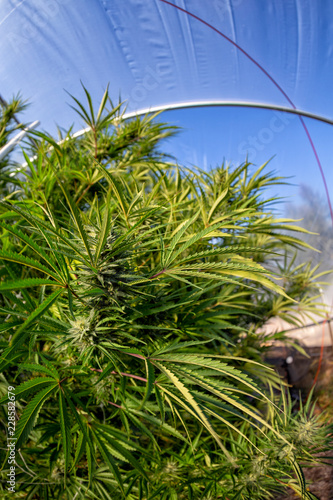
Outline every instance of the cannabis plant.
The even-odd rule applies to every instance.
[[[75,99],[76,108],[90,131],[81,139],[72,139],[68,133],[59,144],[45,134],[37,133],[37,147],[25,150],[26,166],[18,183],[20,190],[0,203],[0,301],[2,422],[7,421],[8,386],[15,387],[17,419],[15,433],[17,498],[38,499],[205,499],[268,499],[288,486],[310,500],[300,464],[314,460],[314,454],[325,447],[327,432],[312,415],[309,405],[293,414],[291,402],[285,397],[278,375],[261,360],[266,341],[256,332],[268,318],[280,314],[292,318],[294,305],[310,311],[318,286],[312,274],[308,293],[303,292],[310,272],[287,272],[282,256],[303,245],[290,221],[276,219],[269,209],[271,201],[263,198],[263,188],[283,181],[261,166],[253,175],[247,163],[231,170],[226,164],[210,172],[190,171],[172,163],[160,150],[159,141],[175,132],[155,116],[123,120],[121,104],[113,108],[106,91],[96,114],[87,90],[88,109]],[[3,472],[8,473],[5,426],[2,428]],[[11,495],[2,482],[2,498]]]
[[[0,95],[0,149],[8,143],[20,129],[24,128],[24,124],[22,124],[18,118],[25,109],[27,105],[22,100],[18,94],[7,103]],[[13,171],[16,165],[8,151],[8,153],[0,159],[0,183],[1,195],[3,196],[8,193],[8,188],[15,183],[14,173]]]

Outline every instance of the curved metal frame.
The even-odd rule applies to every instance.
[[[223,101],[225,100],[218,101],[195,101],[183,102],[175,104],[170,104],[145,108],[141,110],[125,113],[122,116],[123,119],[129,119],[140,115],[149,114],[172,110],[184,109],[202,107],[238,107],[251,108],[264,109],[283,112],[305,117],[333,125],[333,119],[302,110],[287,107],[274,104],[259,103],[244,101]],[[89,127],[78,131],[71,136],[75,138],[83,135],[91,129]]]
[[[138,116],[172,110],[207,107],[238,107],[249,108],[264,109],[288,113],[317,120],[328,124],[333,125],[333,119],[302,110],[287,107],[274,104],[270,104],[244,101],[232,101],[217,100],[213,101],[193,101],[157,106],[146,108],[136,111],[124,113],[122,116],[123,119],[129,119]],[[70,137],[76,138],[81,136],[88,132],[91,128],[87,127],[76,132]],[[25,163],[21,166],[25,167],[27,164]],[[63,143],[66,139],[59,142]],[[0,155],[2,151],[0,150]]]

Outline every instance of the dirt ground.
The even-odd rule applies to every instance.
[[[318,372],[318,367],[320,358],[321,348],[317,347],[305,348],[309,357],[305,357],[296,351],[288,349],[284,346],[274,347],[267,357],[267,361],[275,365],[281,375],[286,377],[296,393],[300,389],[305,396],[311,388],[317,373],[318,375],[317,382],[315,388],[315,395],[318,399],[317,400],[315,411],[318,414],[324,413],[326,422],[333,423],[333,352],[332,347],[325,347],[323,353],[320,369]],[[333,457],[333,448],[331,453],[327,454],[325,460],[332,465],[321,465],[302,469],[310,491],[320,500],[333,500],[333,459],[328,456]],[[275,500],[292,500],[300,498],[292,492],[290,493]],[[292,357],[292,362],[286,363],[287,356]]]
[[[316,467],[306,468],[303,469],[304,475],[310,491],[320,500],[333,500],[333,467],[329,465],[321,465]],[[278,500],[299,500],[299,496],[293,493],[291,493],[277,499]],[[333,460],[332,463],[333,466]]]

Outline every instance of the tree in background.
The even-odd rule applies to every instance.
[[[296,256],[295,264],[299,265],[305,262],[311,262],[313,266],[318,265],[318,271],[321,272],[332,270],[333,266],[333,225],[327,201],[320,193],[314,191],[310,186],[302,184],[300,187],[300,197],[303,201],[299,204],[289,203],[286,208],[287,216],[297,220],[297,225],[310,231],[302,237],[306,243],[313,248],[308,248],[304,247]],[[324,294],[326,298],[326,303],[331,305],[333,297],[332,292],[332,284],[328,289],[324,289]],[[329,277],[330,283],[333,278]]]

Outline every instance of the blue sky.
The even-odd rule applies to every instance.
[[[250,162],[258,166],[270,160],[267,169],[276,171],[278,175],[289,177],[290,186],[273,188],[273,194],[289,197],[289,201],[299,202],[299,185],[304,182],[325,198],[324,184],[314,155],[307,137],[297,116],[267,110],[228,108],[198,108],[164,112],[159,119],[183,128],[176,137],[168,140],[164,148],[177,158],[179,162],[188,166],[195,165],[205,169],[216,166],[223,161],[236,165],[245,161],[247,153]],[[333,199],[333,171],[332,167],[333,149],[333,126],[309,119],[305,120],[320,158],[330,193]]]
[[[332,34],[333,0],[307,0],[272,1],[256,0],[173,0],[173,7],[158,0],[132,1],[115,0],[102,2],[98,0],[81,0],[79,9],[75,0],[55,0],[50,3],[37,0],[14,2],[7,0],[0,3],[1,85],[0,94],[7,99],[19,91],[31,104],[24,117],[26,121],[40,120],[42,129],[55,134],[56,124],[66,128],[75,121],[74,132],[83,126],[68,106],[70,99],[65,90],[84,102],[83,81],[97,107],[108,82],[112,99],[117,102],[119,94],[128,103],[128,111],[147,109],[158,105],[203,100],[240,100],[288,105],[333,117],[332,83],[333,79],[333,39]],[[276,170],[280,175],[292,176],[295,184],[305,183],[323,193],[323,184],[311,147],[297,117],[276,114],[270,111],[233,108],[214,108],[176,111],[164,113],[165,120],[183,127],[184,131],[166,146],[183,163],[209,168],[224,160],[236,165],[244,161],[248,153],[250,162],[259,165],[272,158],[269,168]],[[333,193],[332,154],[332,127],[306,119],[326,175],[329,189]],[[297,197],[297,187],[291,187],[278,194]]]
[[[302,183],[308,185],[326,201],[323,179],[308,139],[298,117],[292,114],[260,109],[233,107],[204,107],[165,111],[159,115],[159,120],[180,127],[178,134],[162,143],[162,150],[176,157],[179,163],[189,167],[196,166],[207,170],[224,162],[236,166],[248,159],[253,165],[253,169],[269,161],[266,171],[274,171],[278,176],[289,177],[287,186],[276,186],[266,193],[268,198],[275,195],[287,198],[286,202],[300,203],[299,187]],[[333,150],[333,126],[306,118],[305,121],[320,159],[328,187],[332,204],[333,202],[333,170],[332,166]],[[282,211],[285,204],[280,204]]]

